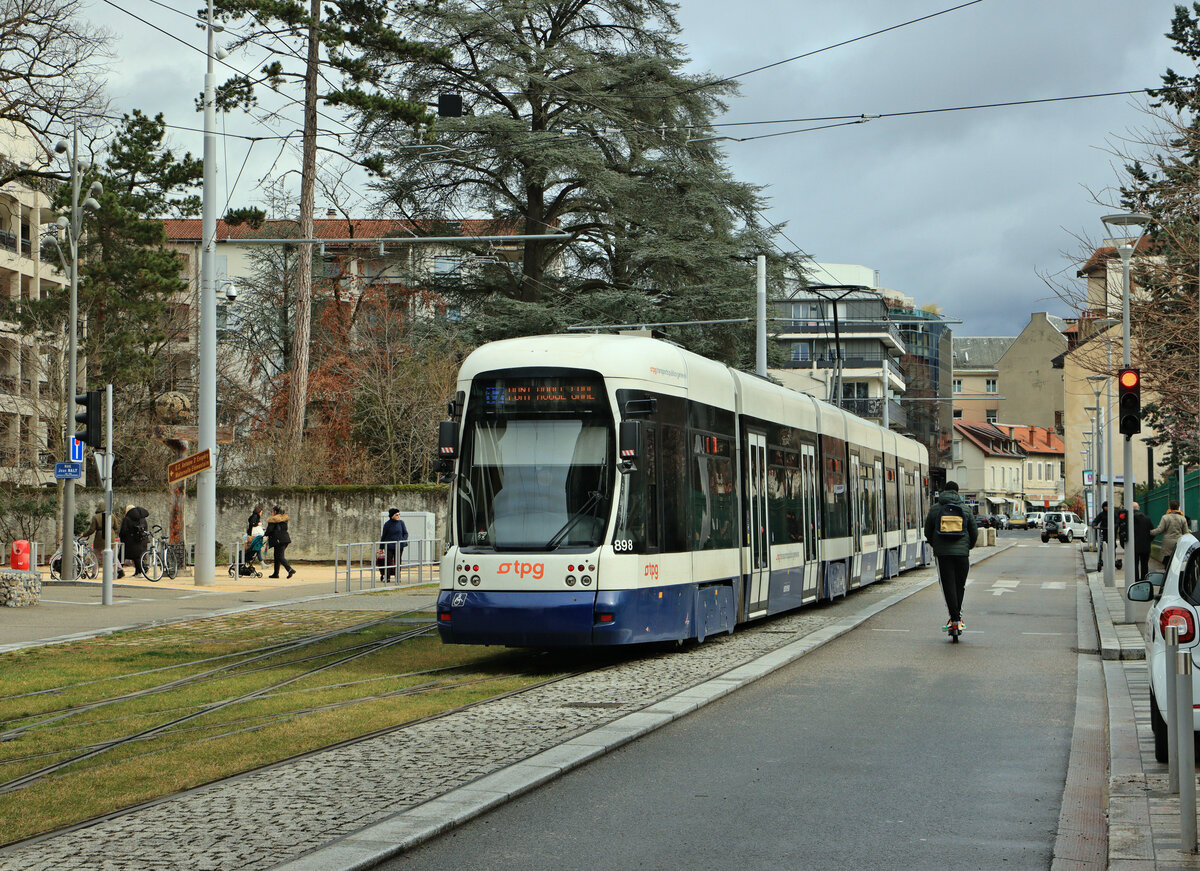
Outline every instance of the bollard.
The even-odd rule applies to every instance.
[[[1172,794],[1179,794],[1179,742],[1178,737],[1182,732],[1177,723],[1178,704],[1177,699],[1177,661],[1179,650],[1178,644],[1179,626],[1170,623],[1165,629],[1164,634],[1166,649],[1166,679],[1165,683],[1166,697],[1162,701],[1162,708],[1168,740],[1168,782],[1167,793]]]
[[[1181,833],[1181,852],[1197,853],[1196,786],[1194,748],[1193,699],[1192,682],[1192,662],[1190,649],[1178,653],[1177,697],[1178,705],[1177,721],[1178,731],[1179,784]]]

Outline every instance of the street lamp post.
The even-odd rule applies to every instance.
[[[79,242],[82,235],[82,210],[96,211],[100,207],[96,198],[103,192],[99,182],[94,182],[86,199],[80,204],[81,169],[87,168],[78,158],[78,127],[73,125],[72,144],[60,139],[55,146],[56,153],[66,154],[70,165],[71,203],[71,215],[58,218],[58,226],[65,231],[70,251],[70,271],[66,392],[65,436],[69,445],[74,437],[74,411],[77,386],[78,284],[78,268]],[[60,572],[63,579],[69,581],[77,580],[74,552],[75,478],[65,478],[62,502],[62,523]]]
[[[1130,277],[1132,256],[1143,235],[1145,225],[1151,221],[1148,215],[1131,212],[1105,216],[1101,219],[1110,228],[1137,228],[1138,234],[1132,245],[1130,237],[1124,237],[1118,250],[1122,263],[1122,350],[1123,368],[1129,368],[1131,364],[1130,301],[1131,282]],[[1123,450],[1123,501],[1128,523],[1124,562],[1126,592],[1136,579],[1135,550],[1134,537],[1132,533],[1134,492],[1132,435],[1125,435]],[[1125,595],[1125,622],[1134,622],[1133,604]]]

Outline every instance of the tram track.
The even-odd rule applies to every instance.
[[[151,687],[78,704],[16,717],[0,722],[0,728],[39,716],[44,719],[0,731],[0,742],[10,741],[32,730],[83,713],[119,703],[126,702],[237,673],[243,675],[302,663],[371,645],[377,642],[367,642],[351,647],[265,665],[259,668],[238,672],[243,667],[348,634],[360,632],[419,611],[409,610],[336,630],[311,635],[289,641],[199,660],[87,681],[67,686],[0,698],[0,703],[55,692],[62,692],[107,681],[124,680],[235,657],[245,658]],[[433,623],[424,627],[427,631]]]
[[[354,645],[351,653],[266,686],[228,698],[201,705],[199,709],[128,735],[95,744],[89,749],[63,760],[0,783],[0,795],[23,788],[69,766],[134,741],[155,737],[178,725],[232,706],[260,698],[273,690],[277,690],[319,673],[390,647],[428,632],[436,626],[433,622],[370,644]],[[61,718],[53,718],[27,727],[24,731]],[[95,709],[100,703],[79,710]]]

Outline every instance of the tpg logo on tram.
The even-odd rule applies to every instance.
[[[534,580],[541,580],[544,575],[544,563],[531,563],[514,561],[500,564],[496,572],[501,575],[513,572],[523,579],[527,576],[531,576]]]

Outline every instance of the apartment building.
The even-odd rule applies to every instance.
[[[55,456],[52,451],[64,417],[62,382],[65,340],[26,335],[15,322],[0,320],[0,482],[36,485],[52,482]],[[41,227],[56,220],[47,191],[21,182],[11,182],[0,188],[0,290],[16,305],[62,292],[67,283],[54,247],[41,247]],[[0,122],[0,162],[26,167],[47,165],[51,155],[31,133],[10,122]]]

